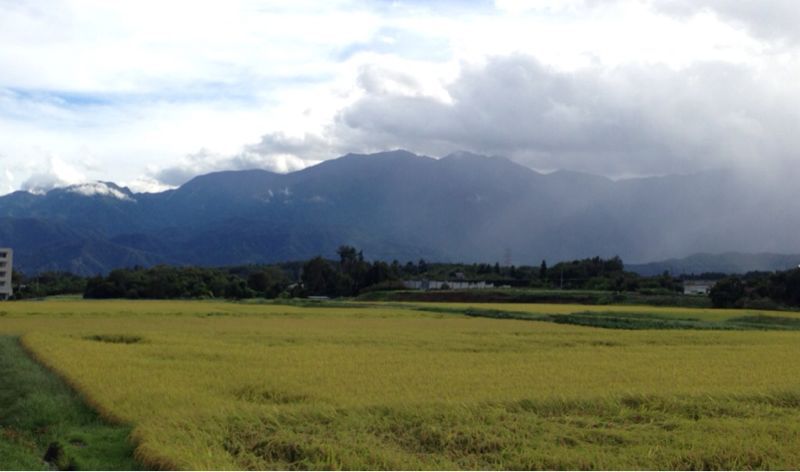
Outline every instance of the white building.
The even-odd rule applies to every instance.
[[[12,274],[13,252],[11,248],[0,248],[0,299],[6,299],[12,295]]]
[[[708,280],[687,280],[683,282],[683,293],[689,295],[708,295],[711,289],[716,283],[716,281]]]

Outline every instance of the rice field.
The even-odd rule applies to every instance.
[[[0,334],[17,335],[30,354],[64,378],[105,418],[132,426],[137,459],[149,467],[200,469],[791,469],[800,468],[800,331],[784,330],[605,329],[548,322],[466,316],[457,312],[476,306],[453,304],[337,304],[298,306],[197,301],[105,301],[55,300],[0,304]],[[797,318],[797,314],[726,310],[601,306],[480,304],[482,310],[504,310],[536,315],[599,312],[631,313],[719,322],[744,316],[775,316]]]

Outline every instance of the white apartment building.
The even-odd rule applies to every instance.
[[[11,248],[0,248],[0,299],[6,299],[12,295],[12,274],[13,252]]]

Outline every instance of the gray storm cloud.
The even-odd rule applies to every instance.
[[[711,169],[728,168],[777,174],[794,173],[800,141],[800,97],[794,88],[764,86],[771,79],[746,66],[720,62],[697,63],[682,69],[645,64],[608,68],[598,67],[565,73],[545,66],[530,56],[518,55],[492,58],[483,66],[465,68],[457,79],[445,88],[451,100],[445,101],[413,92],[414,82],[402,74],[366,68],[357,82],[363,87],[363,96],[340,112],[322,135],[306,134],[298,138],[279,133],[264,134],[259,142],[245,147],[239,155],[224,158],[201,152],[188,157],[181,163],[153,174],[162,183],[177,185],[197,174],[216,170],[260,168],[281,172],[297,171],[310,163],[351,152],[367,152],[401,148],[439,157],[459,149],[508,157],[533,168],[573,170],[609,176],[652,175],[695,172]]]
[[[402,147],[433,155],[442,155],[454,149],[467,149],[488,154],[504,155],[534,167],[569,169],[606,175],[683,173],[722,167],[748,168],[780,166],[794,159],[787,151],[800,148],[799,97],[761,86],[761,80],[750,68],[718,62],[700,63],[678,71],[661,65],[631,65],[612,69],[596,68],[573,72],[561,72],[545,67],[529,56],[493,58],[485,67],[468,68],[447,89],[453,101],[449,104],[433,98],[387,93],[374,84],[373,76],[363,98],[341,112],[330,131],[339,148],[350,150],[370,150]]]

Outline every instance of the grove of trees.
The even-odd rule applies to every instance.
[[[580,289],[615,291],[645,291],[663,293],[673,293],[682,289],[681,281],[666,275],[646,278],[626,271],[620,258],[603,259],[598,257],[558,263],[549,268],[545,260],[538,266],[502,266],[498,263],[490,264],[429,263],[423,259],[404,263],[366,260],[362,252],[351,246],[341,246],[337,252],[338,259],[332,260],[318,256],[304,262],[273,265],[230,268],[173,267],[163,266],[114,270],[106,276],[92,277],[85,281],[84,296],[88,298],[229,298],[236,299],[258,297],[266,298],[308,296],[347,297],[356,296],[366,291],[401,289],[403,280],[416,279],[451,281],[487,281],[499,286]]]
[[[740,277],[734,276],[723,278],[716,283],[709,293],[712,303],[715,307],[730,308],[778,308],[782,306],[791,307],[800,307],[800,268],[791,270],[774,272],[751,272]]]

